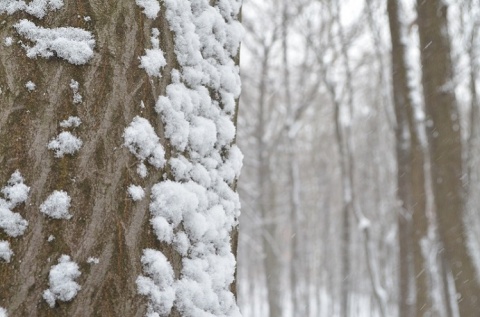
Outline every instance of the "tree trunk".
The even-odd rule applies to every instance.
[[[427,117],[427,128],[430,151],[433,189],[440,236],[445,248],[445,253],[454,277],[460,316],[465,317],[474,316],[478,314],[480,287],[473,262],[467,247],[467,235],[463,219],[465,212],[465,195],[463,182],[462,141],[458,109],[454,92],[453,76],[447,20],[447,5],[443,1],[435,0],[426,2],[419,0],[417,4],[422,66],[423,66],[423,75],[422,79]]]
[[[218,10],[214,1],[204,1],[189,14],[190,1],[163,1],[159,13],[154,7],[143,10],[132,1],[87,1],[67,1],[54,12],[47,10],[45,19],[40,11],[24,9],[38,18],[19,11],[9,16],[0,3],[2,47],[0,51],[0,187],[7,186],[7,181],[15,170],[19,171],[30,188],[27,201],[13,209],[29,222],[23,235],[15,238],[0,226],[0,240],[8,241],[14,254],[9,264],[0,259],[0,305],[12,316],[144,316],[146,312],[162,311],[165,316],[194,316],[193,309],[207,310],[204,306],[188,306],[186,297],[181,295],[182,285],[193,285],[190,273],[183,267],[195,259],[206,266],[197,272],[213,282],[208,270],[216,270],[216,263],[224,262],[226,271],[217,289],[203,289],[204,293],[216,294],[218,303],[210,312],[216,315],[239,316],[234,297],[234,258],[232,254],[236,249],[236,235],[230,240],[238,215],[238,199],[233,189],[237,175],[214,178],[215,171],[202,161],[218,155],[218,168],[239,175],[226,165],[234,162],[234,134],[223,136],[220,131],[212,142],[212,151],[206,154],[196,145],[193,132],[209,134],[200,123],[209,120],[218,132],[222,123],[233,130],[239,86],[238,65],[238,41],[232,29],[237,28],[240,4],[232,0],[230,9]],[[152,186],[175,184],[182,187],[183,181],[208,193],[208,209],[214,205],[210,199],[216,195],[227,230],[222,243],[219,238],[194,237],[188,223],[200,216],[210,225],[213,219],[199,206],[184,210],[183,219],[176,227],[162,219],[172,231],[173,239],[162,238],[153,221],[160,211],[153,209],[154,202],[169,204],[173,209],[179,206],[155,194]],[[213,38],[224,50],[217,64],[208,60],[208,49],[186,62],[182,35],[189,29],[192,42],[202,41],[200,28],[196,28],[194,15],[209,13],[212,20],[224,26],[231,41]],[[203,96],[204,117],[183,108],[175,114],[189,119],[191,135],[184,147],[173,139],[180,136],[172,132],[173,118],[165,112],[171,109],[164,105],[160,110],[158,98],[174,103],[172,90],[181,86],[194,97]],[[172,285],[163,285],[157,291],[173,290],[174,303],[161,302],[166,308],[155,307],[153,291],[142,291],[139,275],[154,282],[145,257],[147,247],[165,254],[167,266],[173,268]],[[74,280],[81,288],[73,299],[54,291],[51,270],[63,253],[77,263],[81,275]],[[57,29],[58,41],[39,48],[36,58],[27,58],[24,45],[35,46],[35,40],[49,40],[37,34],[66,26],[76,27],[75,32],[90,32],[95,40],[93,56],[89,55],[87,45],[64,29]],[[189,65],[205,71],[205,62],[214,68],[225,67],[231,80],[229,87],[192,80],[186,72]],[[66,192],[71,199],[70,219],[53,219],[45,204],[47,197],[55,190]],[[172,158],[177,158],[208,172],[213,186],[204,186],[204,180],[181,174],[173,165]],[[136,130],[138,143],[128,144],[126,127],[132,127],[134,116],[144,117],[153,129]],[[61,140],[51,142],[59,133],[68,131],[82,141],[81,147],[69,150]],[[22,32],[18,24],[21,19],[29,19],[47,30]],[[145,188],[146,198],[136,201],[135,194],[126,190],[132,183]],[[207,250],[203,256],[193,257],[200,243],[217,243],[214,250]],[[140,140],[146,130],[160,136],[153,150],[141,142],[154,142],[152,135]],[[58,124],[72,115],[83,121],[79,127]],[[148,60],[151,47],[163,50],[165,62],[157,55]],[[144,160],[150,173],[145,178],[137,172],[137,162],[142,170]],[[47,288],[54,296],[52,308],[44,299]],[[182,232],[184,239],[184,250],[178,247]],[[0,210],[9,200],[4,191],[6,200],[0,199]],[[3,39],[11,37],[13,41],[4,46]],[[217,113],[218,122],[209,114]]]
[[[397,121],[396,126],[396,147],[398,170],[398,197],[402,204],[402,212],[399,216],[400,274],[400,287],[399,316],[429,316],[432,305],[428,283],[428,272],[422,252],[421,241],[427,237],[428,225],[426,210],[426,197],[424,155],[414,114],[414,105],[411,98],[411,88],[409,87],[406,60],[406,48],[403,42],[405,37],[400,20],[401,9],[397,0],[388,0],[388,8],[392,45],[392,73],[393,91],[395,112]],[[414,281],[416,297],[414,311],[409,302],[410,281]],[[411,261],[413,257],[413,279],[411,272]]]

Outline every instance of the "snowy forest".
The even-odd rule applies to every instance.
[[[0,0],[0,317],[101,316],[198,317],[480,317],[480,35],[480,0]]]
[[[480,316],[480,232],[479,201],[480,179],[479,50],[480,2],[475,0],[442,1],[430,0],[356,0],[334,1],[310,0],[244,0],[243,22],[246,32],[242,45],[241,63],[242,89],[239,112],[237,141],[245,156],[243,170],[238,184],[242,205],[238,267],[239,302],[244,317],[313,316],[404,317],[408,316],[471,317]]]

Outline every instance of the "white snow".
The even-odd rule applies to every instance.
[[[13,43],[13,39],[10,37],[5,37],[4,41],[4,45],[8,47],[12,45]]]
[[[52,194],[50,194],[46,200],[40,205],[40,211],[50,217],[56,219],[69,219],[73,216],[69,212],[70,205],[71,203],[71,199],[69,195],[64,191],[59,191],[55,190]]]
[[[12,237],[22,236],[28,225],[28,222],[24,219],[18,213],[14,213],[11,209],[13,209],[20,204],[26,202],[30,188],[24,184],[24,180],[19,171],[17,169],[11,176],[7,184],[1,191],[4,196],[4,199],[0,198],[0,228],[4,230],[6,234]]]
[[[60,158],[67,154],[72,155],[80,149],[83,143],[81,140],[67,131],[62,132],[48,144],[48,149],[55,150],[55,157]]]
[[[37,26],[29,20],[23,19],[14,26],[18,33],[34,43],[34,46],[23,45],[29,58],[35,58],[38,56],[49,58],[55,56],[65,59],[71,64],[80,65],[86,64],[93,56],[93,50],[95,46],[95,41],[91,33],[80,28],[68,27],[52,28],[50,29]]]
[[[55,240],[55,237],[53,235],[49,235],[48,239],[47,237],[47,242],[51,242]]]
[[[159,251],[151,249],[145,249],[142,256],[141,261],[143,265],[144,272],[147,276],[139,276],[136,281],[139,293],[149,297],[149,305],[147,313],[147,316],[167,316],[170,312],[175,299],[175,289],[173,288],[174,278],[174,272],[172,267],[167,258]]]
[[[36,84],[31,81],[28,81],[25,85],[25,86],[27,89],[27,90],[31,92],[35,90],[36,88]]]
[[[10,15],[18,11],[23,11],[38,18],[42,19],[47,13],[47,11],[54,11],[60,9],[64,5],[63,0],[31,0],[28,4],[22,0],[0,0],[0,14],[5,12]]]
[[[57,300],[62,301],[69,301],[73,299],[81,288],[79,284],[75,282],[75,279],[82,275],[76,262],[71,261],[70,256],[66,255],[62,255],[58,261],[60,263],[51,267],[49,275],[49,289],[45,290],[42,296],[52,309],[53,308]]]
[[[63,128],[71,128],[71,127],[75,128],[81,125],[82,122],[81,121],[79,117],[73,116],[71,116],[67,119],[62,121],[59,125]]]
[[[87,263],[90,264],[97,264],[99,263],[99,259],[95,257],[90,257],[87,259]]]
[[[144,9],[143,12],[149,19],[155,19],[157,16],[160,10],[160,5],[158,1],[156,0],[136,0],[136,4]]]
[[[0,307],[0,317],[8,317],[7,311],[2,307]]]
[[[124,139],[124,145],[143,163],[146,159],[153,166],[158,169],[163,167],[165,163],[165,159],[164,157],[165,153],[163,147],[160,143],[158,137],[149,121],[147,119],[136,116],[130,124],[125,130],[123,135]],[[140,171],[140,173],[141,177],[144,171]]]
[[[130,196],[134,201],[138,201],[144,198],[145,194],[144,190],[141,186],[133,185],[133,184],[129,186],[127,190]]]
[[[148,176],[148,171],[146,165],[142,162],[140,162],[137,167],[137,172],[141,178],[146,178],[144,177]]]
[[[171,284],[162,285],[152,276],[163,276],[167,274],[153,274],[151,267],[145,267],[145,253],[142,259],[145,274],[137,280],[139,292],[149,298],[148,316],[167,316],[174,305],[181,315],[186,317],[207,316],[241,316],[234,297],[229,288],[233,280],[236,265],[230,244],[230,233],[237,224],[240,205],[237,193],[231,187],[240,172],[243,157],[239,149],[231,144],[235,137],[235,127],[232,120],[240,90],[240,76],[233,58],[237,55],[243,30],[237,19],[242,1],[234,0],[218,0],[213,7],[208,0],[164,0],[165,14],[171,30],[175,36],[175,52],[179,67],[171,72],[172,82],[167,88],[165,94],[159,97],[155,107],[163,122],[165,136],[172,146],[168,164],[174,180],[160,181],[152,187],[150,209],[151,217],[150,222],[158,240],[172,245],[183,258],[179,278]],[[161,268],[170,265],[160,252],[147,249],[148,253],[157,252],[148,257],[150,264],[158,261]],[[164,296],[165,288],[174,288],[173,297]],[[157,45],[156,32],[152,32],[152,46]]]
[[[164,57],[163,51],[160,49],[147,49],[146,54],[140,58],[141,63],[140,64],[140,68],[144,68],[149,76],[161,77],[161,69],[166,65],[166,61]]]
[[[10,247],[10,243],[7,241],[0,241],[0,259],[2,259],[6,262],[9,263],[13,254],[13,252]]]
[[[160,33],[155,27],[152,31],[152,35],[151,40],[153,49],[147,49],[145,55],[140,58],[140,68],[144,68],[148,75],[151,76],[161,77],[161,70],[166,64],[166,60],[165,60],[163,51],[159,47],[159,41],[158,37]]]
[[[30,187],[29,187],[24,184],[24,180],[22,176],[17,169],[11,176],[6,186],[2,188],[1,192],[2,192],[6,200],[8,208],[15,208],[19,204],[23,203],[27,200],[29,191],[30,191]]]
[[[70,87],[74,93],[73,98],[73,103],[76,104],[81,103],[82,101],[82,97],[79,93],[78,91],[79,89],[79,83],[76,81],[72,79],[71,78]]]

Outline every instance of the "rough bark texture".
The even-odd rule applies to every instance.
[[[397,0],[388,0],[388,9],[392,46],[392,74],[394,105],[396,117],[396,148],[398,173],[398,197],[402,204],[402,211],[399,216],[400,282],[399,316],[430,316],[432,306],[427,272],[424,257],[422,253],[421,241],[426,238],[428,229],[428,221],[426,211],[425,175],[424,166],[424,155],[414,114],[414,107],[411,97],[411,89],[408,82],[406,59],[406,49],[402,34],[400,18],[400,8]],[[414,284],[416,297],[415,307],[411,307],[409,298],[411,280]],[[412,270],[411,259],[413,259],[413,273]]]
[[[178,276],[181,266],[181,257],[168,246],[160,244],[150,231],[148,220],[148,199],[133,203],[125,189],[132,183],[150,188],[166,170],[152,173],[145,179],[140,179],[135,171],[136,160],[123,145],[122,132],[136,114],[147,118],[161,135],[161,122],[153,107],[156,98],[163,93],[170,80],[170,71],[177,63],[173,49],[174,39],[162,11],[156,21],[148,20],[133,1],[113,1],[90,0],[86,1],[66,1],[63,8],[41,20],[31,18],[39,25],[45,27],[75,26],[92,32],[96,38],[95,57],[85,66],[75,66],[55,57],[48,59],[28,59],[20,45],[3,47],[3,38],[13,36],[15,43],[20,39],[12,26],[27,14],[1,15],[0,38],[2,42],[0,51],[0,186],[4,185],[14,171],[18,168],[31,190],[27,203],[16,209],[29,223],[26,234],[19,238],[10,238],[0,231],[0,240],[8,240],[15,254],[11,264],[0,263],[0,306],[8,308],[9,316],[145,316],[146,299],[137,294],[135,280],[142,273],[140,259],[144,248],[152,247],[162,251],[169,259]],[[62,254],[70,255],[80,266],[82,274],[77,281],[83,287],[73,301],[59,304],[52,310],[42,298],[42,292],[48,288],[48,272]],[[48,142],[60,132],[59,122],[73,115],[79,116],[84,123],[74,133],[84,142],[81,150],[73,156],[55,158],[53,151],[47,149]],[[150,44],[150,31],[153,26],[160,30],[160,45],[165,54],[167,65],[161,79],[148,78],[146,72],[139,68],[138,58]],[[72,197],[71,220],[52,220],[39,213],[39,206],[53,190],[65,190]],[[74,106],[69,85],[71,78],[79,82],[83,103]],[[26,91],[25,82],[32,80],[38,88],[32,92]],[[91,256],[100,258],[97,265],[86,264],[86,259]],[[164,144],[167,159],[169,155],[169,144]],[[54,235],[55,241],[47,242],[48,235]],[[90,16],[92,21],[84,21],[83,16]],[[141,100],[146,104],[145,110],[140,107]]]
[[[462,162],[462,142],[459,117],[454,90],[447,21],[447,6],[445,2],[438,0],[426,1],[418,0],[418,18],[423,75],[422,79],[428,124],[427,129],[431,155],[432,182],[440,236],[445,248],[445,253],[454,277],[460,316],[467,317],[478,315],[478,308],[480,304],[480,286],[476,275],[475,268],[467,247],[467,236],[463,219],[465,212],[465,197],[463,181],[464,172]]]

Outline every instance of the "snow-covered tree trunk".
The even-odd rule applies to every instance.
[[[242,30],[238,21],[241,0],[124,0],[118,1],[0,0],[0,316],[146,316],[240,316],[234,293],[236,233],[239,204],[234,188],[243,156],[234,144],[237,101],[240,90],[237,56]]]

